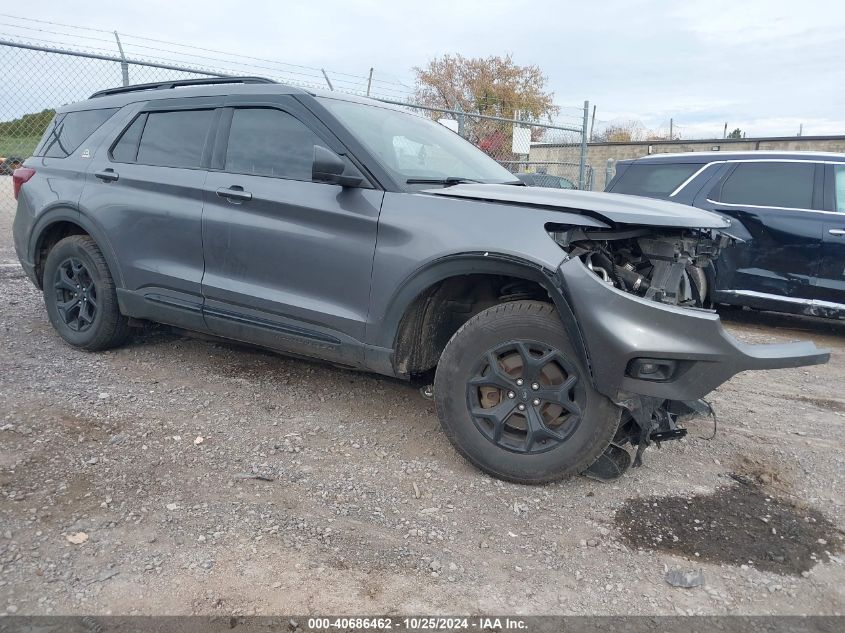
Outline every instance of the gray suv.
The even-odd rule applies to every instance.
[[[84,350],[101,350],[124,343],[132,325],[157,322],[416,382],[433,398],[445,433],[462,455],[492,476],[523,483],[540,483],[583,472],[603,479],[619,475],[632,462],[626,444],[638,447],[634,464],[649,443],[683,436],[682,416],[708,410],[699,399],[739,371],[825,363],[830,355],[809,343],[747,345],[726,334],[716,313],[696,308],[690,278],[730,242],[725,218],[701,209],[630,196],[528,187],[477,148],[437,123],[382,103],[335,93],[310,92],[256,78],[227,78],[140,85],[106,90],[58,111],[35,152],[13,176],[18,208],[14,223],[15,247],[26,273],[43,292],[49,319],[65,342]]]

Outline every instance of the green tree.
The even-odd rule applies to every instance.
[[[0,135],[14,138],[29,137],[36,136],[40,138],[55,114],[55,110],[49,109],[44,109],[41,112],[23,115],[19,118],[4,122],[0,122]]]
[[[726,138],[737,139],[743,138],[743,133],[740,128],[736,128],[726,136],[728,137]]]

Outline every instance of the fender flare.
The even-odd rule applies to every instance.
[[[408,309],[421,294],[434,285],[451,277],[472,274],[506,275],[538,283],[545,290],[556,307],[561,320],[592,379],[592,369],[586,344],[578,322],[562,287],[563,280],[557,269],[553,270],[533,261],[505,254],[486,252],[473,252],[449,255],[435,260],[418,269],[403,281],[389,302],[382,318],[373,325],[377,339],[372,343],[383,348],[394,349],[402,320]]]
[[[124,288],[123,278],[116,254],[106,233],[100,225],[89,216],[67,204],[53,206],[45,211],[34,224],[31,233],[28,246],[29,251],[28,256],[34,265],[39,264],[36,260],[41,242],[46,232],[50,227],[59,222],[69,222],[77,225],[93,238],[102,252],[117,287]]]

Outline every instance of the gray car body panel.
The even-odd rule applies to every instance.
[[[534,187],[515,187],[507,185],[475,184],[460,184],[438,190],[433,189],[426,192],[433,195],[491,201],[519,205],[574,210],[615,224],[681,228],[708,228],[719,229],[728,227],[730,223],[720,215],[710,212],[658,200],[643,201],[640,197],[627,195]]]
[[[407,378],[392,356],[401,319],[415,298],[447,277],[479,273],[507,275],[537,282],[547,291],[589,368],[598,390],[616,401],[631,393],[677,400],[700,397],[740,370],[823,363],[829,355],[808,343],[795,346],[747,346],[727,335],[714,312],[669,307],[616,290],[588,271],[579,259],[571,259],[548,233],[549,225],[603,229],[630,226],[721,229],[727,224],[720,216],[686,206],[629,196],[499,185],[466,184],[414,193],[392,181],[386,169],[309,92],[278,85],[231,85],[129,93],[97,98],[65,109],[116,107],[122,109],[84,142],[81,149],[65,159],[29,158],[26,163],[37,173],[22,189],[14,225],[15,246],[25,270],[35,281],[40,239],[54,222],[74,222],[99,242],[116,282],[121,309],[129,316],[159,321],[380,373]],[[345,188],[335,185],[231,174],[207,164],[193,170],[114,163],[107,152],[118,135],[140,110],[177,107],[192,99],[210,104],[261,103],[267,107],[289,107],[293,99],[303,108],[290,110],[326,138],[326,146],[356,162],[365,175],[367,188]],[[627,361],[640,355],[683,360],[683,371],[673,382],[655,383],[625,377]],[[217,198],[216,189],[235,185],[250,189],[254,199],[235,205]],[[103,182],[94,175],[107,167],[120,172],[117,182]],[[370,102],[332,93],[319,96]]]

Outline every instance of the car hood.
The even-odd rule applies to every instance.
[[[721,215],[689,206],[654,199],[618,194],[496,184],[460,184],[447,187],[424,190],[423,194],[498,202],[524,206],[557,209],[584,214],[615,224],[656,226],[665,227],[722,229],[730,226],[730,221]]]

